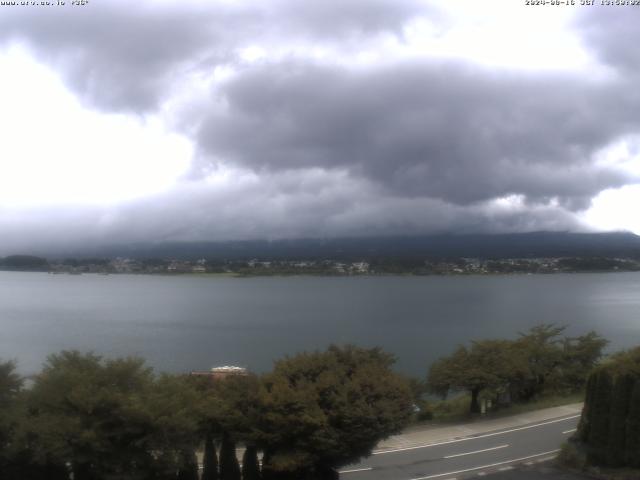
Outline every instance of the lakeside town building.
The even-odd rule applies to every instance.
[[[225,379],[229,377],[236,376],[248,376],[248,372],[246,368],[242,367],[234,366],[222,366],[220,367],[214,367],[209,370],[203,371],[191,371],[189,375],[195,376],[208,377],[213,381]]]

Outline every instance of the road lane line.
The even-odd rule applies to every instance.
[[[365,468],[354,469],[348,470],[343,470],[337,472],[340,474],[353,473],[357,472],[370,471],[372,470],[372,467],[367,467]]]
[[[539,463],[547,462],[554,459],[556,457],[554,456],[549,456],[551,457],[546,457],[538,459],[534,462]]]
[[[462,438],[463,439],[455,439],[437,443],[425,444],[416,446],[399,448],[395,449],[373,452],[372,455],[378,455],[399,452],[431,447],[466,441],[467,441],[490,437],[538,427],[578,418],[582,415],[578,414],[573,416],[557,419],[537,424],[520,427],[515,428],[503,431]]]
[[[481,466],[450,472],[420,477],[413,478],[410,480],[424,480],[462,473],[470,472],[475,470],[479,470],[517,462],[541,456],[548,455],[559,452],[561,450],[557,449],[550,451],[541,453],[524,457],[518,458]]]
[[[577,428],[575,428],[573,429],[567,430],[562,432],[562,434],[567,434],[577,431]]]
[[[509,443],[504,445],[498,446],[475,451],[451,455],[442,458],[447,459],[454,458],[469,455],[485,452],[500,449],[509,447]]]

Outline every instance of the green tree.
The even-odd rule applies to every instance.
[[[599,465],[640,467],[640,447],[640,347],[614,355],[606,362],[595,369],[591,374],[587,382],[587,393],[581,420],[579,424],[577,439],[586,446],[587,459],[590,463]]]
[[[0,478],[8,478],[9,470],[13,468],[11,464],[14,460],[9,450],[15,431],[18,415],[16,402],[22,386],[22,380],[19,375],[15,372],[15,362],[0,362]]]
[[[92,480],[133,470],[148,456],[141,443],[150,430],[145,414],[145,402],[141,396],[152,380],[151,372],[140,359],[121,359],[106,361],[95,355],[76,352],[63,352],[49,357],[42,372],[37,376],[27,398],[29,414],[26,422],[24,435],[31,441],[36,462],[46,466],[54,459],[63,463],[69,462],[76,480]]]
[[[505,397],[519,401],[527,401],[537,396],[550,391],[565,393],[580,391],[584,387],[589,372],[599,361],[607,341],[594,332],[575,338],[566,338],[560,337],[566,327],[558,327],[552,324],[542,324],[532,328],[515,340],[487,340],[472,342],[470,347],[461,346],[451,355],[435,362],[430,369],[427,383],[431,392],[444,396],[453,391],[467,391],[471,394],[470,412],[475,413],[480,411],[479,399],[483,391],[493,394],[508,393]]]
[[[626,435],[625,450],[625,463],[630,467],[640,468],[640,379],[636,379],[631,396],[625,431]]]
[[[590,433],[591,425],[593,421],[593,409],[592,407],[594,399],[594,395],[596,388],[596,381],[597,379],[595,374],[590,374],[587,381],[586,388],[585,400],[578,428],[578,437],[583,443],[587,443]]]
[[[485,390],[490,389],[495,392],[506,391],[512,383],[519,381],[522,377],[525,370],[524,359],[514,343],[504,340],[484,340],[472,342],[471,347],[460,346],[453,354],[437,361],[431,366],[428,376],[427,383],[432,392],[444,396],[453,391],[467,391],[471,394],[470,413],[480,413],[479,396]]]
[[[259,408],[260,381],[257,376],[251,374],[247,375],[234,375],[214,382],[211,401],[215,408],[215,414],[211,415],[212,425],[220,431],[227,433],[230,438],[245,443],[254,443],[256,434],[255,429]]]
[[[145,400],[145,406],[146,419],[151,427],[144,441],[145,452],[151,453],[159,460],[152,462],[155,475],[161,478],[171,478],[184,462],[185,454],[193,451],[201,445],[202,433],[202,396],[189,377],[163,374],[153,383]]]
[[[220,451],[220,480],[241,480],[241,473],[236,454],[236,444],[228,433],[225,432],[222,437],[222,441]]]
[[[218,472],[218,463],[215,446],[212,434],[208,432],[205,437],[204,450],[202,480],[218,480],[219,477]]]
[[[597,374],[595,385],[595,390],[593,395],[592,414],[592,420],[588,442],[591,448],[589,456],[591,460],[596,463],[606,463],[606,451],[608,439],[612,393],[613,384],[611,374],[605,370],[600,370]]]
[[[603,356],[603,351],[608,341],[595,332],[591,331],[586,334],[575,338],[564,338],[562,342],[562,355],[560,364],[556,366],[556,371],[550,375],[557,387],[568,392],[577,392],[582,390],[585,386],[589,374],[598,363]]]
[[[0,362],[0,412],[8,408],[10,404],[14,401],[21,389],[23,381],[19,375],[15,371],[15,362],[9,361],[7,362]]]
[[[3,267],[10,270],[33,270],[37,271],[46,270],[48,267],[48,263],[46,259],[39,257],[28,255],[12,255],[4,258],[0,264]]]
[[[177,476],[177,480],[199,480],[197,459],[194,450],[186,450],[180,453],[180,462],[178,471]]]
[[[300,479],[329,474],[333,469],[353,462],[369,454],[378,441],[402,429],[411,418],[412,410],[411,394],[406,382],[391,370],[394,358],[378,349],[363,349],[352,346],[339,347],[333,346],[324,352],[304,353],[277,361],[273,372],[264,378],[261,395],[259,422],[259,441],[264,450],[263,478],[296,478]]]
[[[527,401],[542,393],[548,381],[562,364],[564,357],[562,345],[563,341],[560,336],[567,327],[559,327],[552,324],[542,324],[531,328],[527,333],[521,333],[519,339],[515,342],[517,350],[526,357],[527,369],[525,375],[514,386],[513,393],[516,398]]]
[[[26,396],[28,416],[21,431],[21,437],[33,455],[32,461],[40,466],[69,464],[75,480],[129,479],[148,478],[161,479],[174,478],[179,471],[188,472],[191,467],[191,454],[200,442],[198,408],[199,392],[183,377],[163,375],[156,379],[142,359],[130,358],[105,360],[95,355],[76,352],[63,352],[49,357],[41,373],[35,378],[33,387]]]
[[[257,420],[260,382],[257,376],[250,374],[248,375],[236,375],[214,381],[206,380],[196,380],[202,396],[201,405],[202,424],[205,434],[216,435],[222,439],[220,454],[220,478],[239,478],[240,471],[235,452],[235,443],[239,442],[247,446],[255,445],[256,432],[255,428]]]
[[[243,455],[242,468],[242,480],[260,480],[261,476],[258,458],[258,452],[255,446],[249,445],[251,446],[247,446]]]
[[[625,464],[626,425],[631,399],[631,395],[635,380],[631,375],[622,375],[616,379],[612,393],[609,427],[607,443],[607,464],[613,466],[621,466]]]

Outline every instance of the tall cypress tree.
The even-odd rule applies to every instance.
[[[611,466],[622,466],[625,462],[626,424],[631,399],[631,395],[635,380],[631,375],[626,374],[618,377],[613,388],[608,437],[607,460],[607,464]]]
[[[243,456],[242,467],[242,476],[243,480],[261,480],[261,475],[257,453],[257,447],[250,445],[247,446]]]
[[[223,435],[222,440],[220,454],[220,480],[241,480],[241,474],[239,464],[236,455],[236,446],[229,434],[225,432]]]
[[[632,391],[626,425],[625,459],[625,463],[629,466],[634,467],[640,467],[640,379],[636,378],[635,384]]]
[[[586,443],[589,437],[591,428],[591,424],[593,420],[593,399],[597,384],[597,377],[596,373],[591,373],[588,377],[586,388],[585,400],[578,428],[578,436],[581,441]]]
[[[206,433],[204,449],[203,468],[203,472],[201,480],[219,480],[218,467],[218,463],[215,446],[211,433]]]
[[[636,348],[613,355],[609,361],[590,375],[587,385],[585,404],[579,427],[578,438],[586,447],[587,459],[590,464],[618,467],[629,467],[640,468],[640,346]]]
[[[606,456],[608,440],[612,392],[612,381],[611,374],[604,369],[597,372],[596,389],[594,393],[592,402],[593,418],[590,429],[588,442],[589,444],[589,460],[594,463],[598,464],[602,464],[606,463]]]

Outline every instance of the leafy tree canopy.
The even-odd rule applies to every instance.
[[[472,394],[470,410],[473,414],[480,411],[478,397],[482,390],[489,389],[496,391],[502,391],[508,388],[510,381],[517,378],[521,378],[525,373],[526,367],[523,356],[514,343],[504,340],[484,340],[472,342],[470,349],[461,345],[452,355],[441,359],[434,363],[429,371],[428,382],[431,390],[435,393],[445,396],[451,391],[468,391]]]
[[[407,382],[390,370],[395,358],[379,349],[364,349],[353,346],[340,347],[332,346],[326,352],[304,353],[277,362],[273,372],[265,377],[261,391],[260,439],[265,448],[268,467],[281,471],[293,471],[314,468],[321,470],[351,463],[370,453],[378,441],[402,429],[410,419],[412,398]]]
[[[478,397],[482,391],[489,390],[495,393],[505,392],[517,400],[527,400],[547,390],[578,391],[584,387],[588,373],[599,361],[607,341],[593,331],[575,338],[560,336],[566,328],[548,324],[542,324],[532,328],[515,340],[485,340],[472,342],[470,347],[460,346],[449,356],[441,358],[432,365],[429,371],[427,383],[431,392],[444,396],[453,391],[468,391],[471,395],[470,412],[475,413],[480,411]]]

